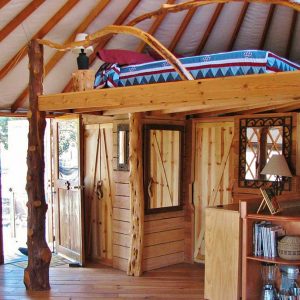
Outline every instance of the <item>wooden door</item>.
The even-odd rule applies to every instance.
[[[195,239],[194,258],[196,261],[204,259],[204,226],[205,222],[204,218],[205,208],[209,206],[214,206],[222,204],[227,204],[232,202],[232,198],[231,193],[233,181],[233,169],[232,165],[233,159],[233,144],[234,126],[233,122],[219,122],[200,122],[196,124],[195,159],[195,176],[193,188],[193,201],[195,208]]]
[[[106,124],[84,125],[84,182],[85,188],[84,192],[86,220],[86,251],[87,257],[112,266],[112,194],[113,150],[113,123]]]
[[[55,214],[55,243],[57,253],[61,254],[83,265],[84,261],[84,253],[83,249],[84,245],[83,222],[82,186],[80,144],[80,117],[73,117],[71,118],[63,118],[54,120],[54,128],[53,132],[54,136],[54,177],[55,199],[55,204],[54,208]]]

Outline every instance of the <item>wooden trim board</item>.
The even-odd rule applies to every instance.
[[[292,101],[299,102],[300,98],[300,71],[287,72],[268,74],[249,75],[187,81],[182,81],[148,85],[143,85],[110,89],[96,90],[39,96],[39,110],[44,111],[50,111],[88,108],[95,111],[102,111],[114,109],[125,109],[126,112],[159,110],[169,108],[174,108],[191,104],[196,104],[203,105],[203,109],[207,106],[224,106],[225,102],[230,108],[230,105],[245,105],[261,103],[262,105],[271,104],[279,100],[283,101]]]

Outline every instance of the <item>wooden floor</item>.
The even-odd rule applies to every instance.
[[[167,267],[152,271],[147,272],[141,277],[137,278],[127,276],[124,272],[103,266],[93,265],[86,268],[70,268],[66,265],[50,269],[50,278],[51,290],[44,292],[27,292],[23,284],[23,269],[12,265],[4,265],[0,266],[0,299],[104,299],[196,299],[200,300],[203,299],[204,289],[204,268],[200,265],[179,264],[174,266]]]

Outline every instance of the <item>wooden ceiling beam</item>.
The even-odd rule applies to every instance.
[[[44,37],[44,36],[52,30],[55,26],[79,1],[80,0],[69,0],[63,5],[55,15],[51,17],[49,21],[30,39],[36,39]],[[9,61],[0,71],[0,81],[5,76],[15,67],[17,63],[23,59],[27,54],[27,43],[21,47],[18,51]]]
[[[140,0],[131,0],[129,4],[127,6],[118,17],[113,24],[114,25],[120,25],[124,23],[124,22],[136,7],[139,4]],[[113,36],[114,35],[110,35],[105,38],[102,39],[94,49],[94,52],[90,55],[89,59],[89,63],[91,66],[95,60],[97,56],[97,52],[102,48],[104,48],[109,41],[110,41]],[[64,86],[63,92],[67,92],[71,91],[72,87],[72,80],[71,78],[65,87]]]
[[[243,23],[245,17],[247,13],[249,7],[249,3],[247,2],[245,2],[242,8],[238,19],[232,35],[229,43],[227,49],[227,51],[232,51],[236,40],[238,36],[240,29]]]
[[[290,54],[294,37],[295,31],[296,26],[298,17],[298,12],[296,11],[294,11],[289,34],[288,42],[286,50],[286,53],[285,57],[289,59],[290,58]]]
[[[240,103],[235,103],[229,106],[228,108],[228,100],[220,100],[217,107],[215,106],[208,107],[207,105],[202,105],[186,106],[177,108],[167,109],[164,110],[159,113],[162,114],[169,114],[180,113],[186,115],[200,113],[204,113],[202,112],[209,113],[207,112],[219,113],[219,114],[229,110],[233,112],[236,110],[238,111],[238,110],[242,111],[244,107],[245,111],[246,110],[250,108],[259,107],[270,105],[268,106],[274,106],[275,103],[276,105],[276,101],[268,102],[264,101],[264,102],[260,101],[259,103],[255,104],[248,105],[246,104],[241,105]],[[281,103],[282,101],[281,100],[277,100],[277,102]]]
[[[87,28],[96,18],[105,8],[110,2],[110,0],[103,0],[97,4],[87,15],[87,16],[73,32],[65,41],[64,43],[68,43],[73,42],[75,38],[77,33],[84,32]],[[67,52],[58,51],[50,58],[45,67],[45,72],[44,76],[46,76],[63,57],[66,53]],[[22,91],[22,92],[17,99],[16,99],[11,108],[11,111],[14,112],[23,104],[26,99],[26,97],[28,94],[28,87]]]
[[[140,0],[131,0],[129,4],[127,6],[118,17],[113,24],[114,25],[122,25],[140,2]],[[95,46],[94,52],[90,57],[90,63],[93,63],[96,57],[96,55],[97,51],[98,51],[106,46],[113,36],[114,35],[110,35],[100,41],[96,47]]]
[[[42,4],[46,1],[44,0],[35,0],[31,2],[24,8],[24,9],[7,24],[0,30],[0,41],[2,41],[4,39],[13,31],[29,16]]]
[[[271,4],[269,10],[269,11],[264,28],[259,45],[259,48],[257,49],[264,49],[265,42],[267,37],[272,20],[275,8],[275,4]]]
[[[147,32],[152,35],[154,36],[156,32],[165,18],[168,13],[169,12],[163,12],[161,15],[157,16],[155,20]],[[146,45],[146,43],[142,41],[138,46],[136,49],[137,52],[142,52],[144,49]],[[167,4],[171,4],[175,3],[176,0],[168,0],[167,3]]]
[[[11,1],[9,0],[1,0],[0,3],[0,9],[1,9],[7,4]]]
[[[192,0],[190,1],[186,1],[178,4],[168,5],[164,4],[157,10],[147,13],[136,18],[130,21],[127,25],[130,26],[134,26],[139,23],[145,20],[161,14],[165,11],[167,11],[170,13],[175,13],[179,11],[187,10],[192,8],[211,4],[218,3],[241,2],[246,2],[244,1],[256,3],[276,4],[284,6],[289,7],[298,11],[300,11],[300,4],[295,1],[291,0],[290,1],[286,0],[200,0],[202,1],[196,0]]]
[[[203,50],[210,35],[221,13],[224,6],[223,2],[222,4],[218,4],[210,21],[203,36],[199,45],[196,50],[195,55],[200,55]]]
[[[202,105],[219,107],[224,106],[224,100],[229,105],[254,105],[262,102],[270,104],[287,101],[298,103],[300,102],[300,71],[267,74],[248,75],[232,77],[226,77],[211,79],[205,79],[173,82],[157,84],[97,90],[50,95],[43,95],[39,97],[39,109],[42,111],[52,111],[72,109],[91,108],[95,107],[95,111],[101,111],[124,108],[128,108],[128,112],[138,108],[142,111],[160,110],[168,108],[176,108],[189,105]]]
[[[298,103],[290,103],[292,104],[288,104],[284,106],[278,107],[275,108],[275,112],[287,112],[296,110],[300,109],[300,104]]]
[[[253,105],[237,106],[238,107],[219,109],[221,110],[200,111],[192,113],[193,112],[189,113],[200,117],[204,117],[222,115],[227,115],[233,113],[242,114],[246,114],[250,113],[252,114],[256,113],[260,113],[268,111],[276,107],[282,106],[282,102],[281,104],[279,99],[278,104],[277,105],[274,101],[271,105],[267,103],[263,103],[261,102],[257,104]]]
[[[171,42],[169,47],[168,48],[172,53],[186,30],[197,9],[198,8],[191,8],[187,13],[180,26],[174,37]]]

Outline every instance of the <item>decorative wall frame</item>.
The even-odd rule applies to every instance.
[[[120,171],[129,171],[129,124],[118,124],[117,127],[117,170]]]
[[[148,214],[162,212],[181,210],[183,205],[182,196],[183,169],[184,147],[184,126],[176,125],[146,124],[144,127],[144,182],[145,208],[145,213]]]
[[[246,177],[246,173],[249,168],[249,164],[247,161],[247,146],[249,146],[249,141],[247,135],[247,129],[251,128],[260,129],[270,130],[270,128],[280,128],[281,136],[282,140],[281,147],[281,151],[285,158],[289,166],[291,167],[292,141],[292,116],[278,116],[274,117],[266,117],[248,118],[244,118],[240,119],[239,124],[239,171],[238,176],[239,187],[251,188],[255,188],[268,187],[271,183],[270,181],[260,177],[250,179]],[[291,184],[291,179],[286,177],[285,176],[283,184],[283,190],[290,190]]]

